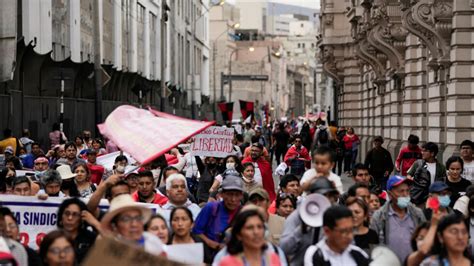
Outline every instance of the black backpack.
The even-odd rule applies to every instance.
[[[327,128],[325,129],[320,129],[318,133],[318,140],[320,144],[327,144],[329,141],[329,137]]]
[[[369,266],[371,260],[367,258],[359,252],[355,250],[350,250],[350,254],[358,266]],[[323,255],[321,249],[318,248],[314,254],[313,257],[313,265],[316,266],[331,266],[330,262],[325,260]]]

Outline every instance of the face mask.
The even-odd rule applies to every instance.
[[[226,163],[226,169],[235,169],[235,163]]]
[[[120,165],[116,167],[116,171],[120,173],[124,173],[125,171],[125,166],[121,165]]]
[[[45,170],[43,171],[35,171],[35,176],[40,177],[47,171]]]
[[[447,195],[443,195],[445,196],[439,196],[438,199],[441,207],[448,207],[450,204],[451,200],[449,196]]]
[[[214,162],[209,162],[207,166],[208,166],[208,168],[212,169],[216,167],[216,163]]]
[[[399,197],[397,200],[397,206],[402,209],[403,209],[407,208],[410,202],[410,198],[409,196],[407,197]]]

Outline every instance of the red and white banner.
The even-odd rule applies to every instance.
[[[221,127],[213,126],[215,127],[210,127],[200,133],[201,134],[196,135],[194,142],[191,144],[190,151],[192,155],[197,156],[214,157],[218,157],[223,158],[233,153],[233,145],[232,141],[234,136],[234,128]]]
[[[103,124],[98,125],[101,134],[112,140],[120,149],[130,154],[134,159],[143,164],[147,164],[189,138],[202,131],[215,123],[214,121],[210,122],[204,122],[192,120],[175,116],[150,109],[146,110],[127,105],[123,105],[116,108],[107,118]]]

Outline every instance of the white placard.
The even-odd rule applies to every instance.
[[[232,141],[234,136],[234,128],[220,127],[213,126],[206,129],[199,134],[195,136],[195,140],[191,145],[191,153],[193,156],[216,157],[223,158],[233,153],[233,145]]]

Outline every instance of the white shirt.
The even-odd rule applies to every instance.
[[[474,160],[470,162],[464,162],[464,167],[462,175],[462,177],[472,182],[474,182]]]
[[[263,186],[262,177],[261,172],[258,166],[258,163],[254,162],[253,164],[255,169],[254,178],[254,180],[258,183]]]
[[[342,252],[344,253],[338,253],[333,251],[328,247],[326,243],[326,239],[323,239],[315,245],[310,246],[307,250],[304,257],[304,266],[313,266],[313,257],[316,251],[320,249],[325,260],[329,261],[330,265],[351,266],[357,266],[356,262],[350,253],[353,249],[359,252],[367,258],[368,258],[367,254],[363,250],[356,246],[351,244]]]
[[[436,162],[432,163],[426,163],[427,165],[427,170],[429,171],[431,180],[431,185],[434,182],[436,174]]]
[[[343,185],[340,177],[332,172],[331,172],[328,178],[328,180],[333,182],[335,185],[340,194],[342,194],[344,193],[343,189]],[[304,173],[300,181],[300,185],[302,185],[307,182],[313,179],[317,174],[315,169],[313,168],[311,168]]]
[[[190,154],[192,153],[186,153],[184,156],[185,164],[184,169],[185,167],[185,176],[186,178],[190,178],[194,175],[196,178],[198,175],[198,168],[195,157]]]

